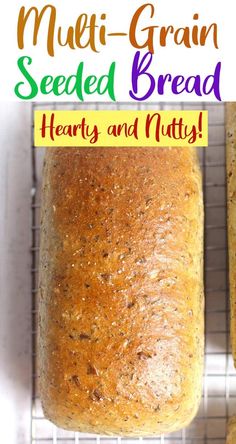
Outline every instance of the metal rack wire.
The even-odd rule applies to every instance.
[[[40,192],[43,149],[35,149],[33,142],[33,112],[37,109],[137,109],[135,104],[62,104],[49,103],[45,104],[34,104],[32,108],[32,271],[32,318],[33,344],[32,349],[33,361],[32,398],[32,444],[44,444],[48,443],[57,444],[129,444],[225,444],[227,418],[236,412],[236,373],[234,369],[230,350],[229,325],[228,280],[227,253],[226,209],[225,141],[225,112],[223,104],[184,103],[140,105],[138,109],[205,109],[209,110],[209,147],[199,149],[199,153],[203,174],[205,206],[205,282],[206,304],[206,327],[205,332],[206,344],[204,383],[202,401],[198,415],[191,425],[185,430],[164,437],[132,439],[110,438],[64,431],[57,428],[45,419],[42,412],[38,396],[37,379],[37,351],[36,346],[37,324],[37,294],[39,234]]]

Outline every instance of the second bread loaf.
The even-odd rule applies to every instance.
[[[228,425],[227,442],[226,444],[236,444],[236,417],[232,417],[229,422]]]
[[[236,103],[229,103],[227,106],[227,174],[228,196],[228,232],[229,254],[229,273],[230,295],[231,315],[230,313],[231,321],[231,337],[232,351],[235,364],[236,366]]]

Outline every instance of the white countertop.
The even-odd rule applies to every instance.
[[[31,346],[30,342],[31,314],[30,249],[31,240],[30,221],[31,162],[30,137],[30,105],[17,103],[0,103],[0,123],[1,127],[0,136],[0,308],[0,393],[1,443],[8,444],[28,444],[30,440],[31,364]]]

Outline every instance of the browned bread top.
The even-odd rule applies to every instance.
[[[60,427],[87,432],[133,436],[150,435],[174,431],[188,424],[197,411],[201,394],[201,378],[203,363],[203,304],[202,261],[203,215],[201,178],[195,151],[190,148],[119,148],[48,149],[45,162],[44,175],[41,241],[39,343],[41,397],[45,415]]]

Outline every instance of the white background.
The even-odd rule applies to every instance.
[[[39,8],[47,4],[44,0],[26,1],[7,0],[4,4],[4,9],[1,13],[0,21],[1,55],[0,86],[0,99],[15,100],[14,85],[24,79],[17,67],[17,59],[24,55],[32,56],[33,62],[29,70],[38,83],[44,75],[51,74],[55,76],[61,74],[67,75],[75,74],[78,64],[83,60],[85,64],[85,75],[94,74],[98,76],[106,73],[112,61],[117,61],[117,68],[115,82],[116,97],[117,101],[133,101],[129,96],[129,91],[131,84],[131,67],[136,49],[132,48],[127,37],[110,38],[106,47],[98,54],[93,53],[90,49],[78,50],[72,50],[55,45],[55,55],[53,59],[47,55],[45,38],[47,20],[43,19],[37,48],[32,46],[32,29],[28,28],[25,34],[26,46],[24,50],[20,51],[17,46],[16,34],[18,14],[21,6],[29,7],[35,5]],[[235,23],[236,9],[236,0],[228,0],[224,2],[217,0],[158,0],[150,2],[155,6],[155,17],[151,20],[146,13],[140,26],[156,25],[165,26],[172,24],[176,27],[192,26],[193,23],[208,26],[215,21],[218,25],[218,32],[219,50],[215,49],[211,41],[204,47],[197,47],[189,49],[171,44],[171,37],[167,48],[159,48],[157,31],[155,59],[151,69],[153,76],[157,78],[161,74],[170,73],[174,76],[180,74],[187,76],[200,74],[204,77],[213,73],[216,63],[222,61],[221,95],[224,101],[236,100],[236,62],[235,53],[236,31]],[[137,8],[147,2],[139,0],[112,2],[108,0],[70,0],[63,2],[56,0],[51,0],[50,4],[57,6],[57,19],[56,26],[61,25],[65,34],[69,25],[74,25],[78,16],[85,11],[89,14],[107,12],[107,32],[113,31],[128,32],[131,19]],[[167,87],[165,96],[159,96],[154,93],[149,101],[174,101],[215,100],[213,95],[199,98],[191,94],[182,94],[175,97]],[[38,95],[35,100],[59,101],[78,101],[76,96],[62,96],[58,98],[51,95],[47,96]],[[85,97],[85,101],[109,101],[108,96],[91,95]],[[195,23],[192,19],[193,13],[199,13],[199,20]]]
[[[31,159],[30,142],[31,138],[30,123],[30,107],[23,103],[14,104],[6,103],[0,103],[0,120],[1,124],[0,141],[0,308],[0,436],[1,444],[30,444],[31,392],[31,277],[30,271],[31,267],[30,247],[31,243],[31,216],[30,212],[31,196]]]

